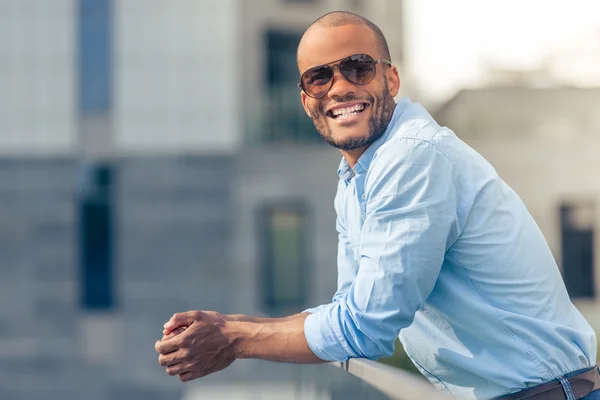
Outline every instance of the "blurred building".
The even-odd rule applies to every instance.
[[[600,181],[597,176],[600,171],[600,113],[600,88],[540,87],[502,85],[485,89],[461,91],[437,112],[436,117],[440,123],[453,129],[458,136],[481,153],[495,168],[499,174],[519,195],[538,224],[550,246],[560,268],[571,298],[597,331],[600,332],[600,314],[598,306],[598,295],[600,290]]]
[[[296,45],[304,29],[318,16],[333,9],[354,10],[372,19],[387,35],[395,64],[403,65],[402,3],[397,0],[251,0],[125,0],[0,0],[0,233],[0,398],[177,399],[182,384],[164,374],[153,348],[164,323],[174,312],[195,309],[274,315],[297,311],[329,300],[336,286],[334,211],[333,202],[339,153],[323,144],[300,106],[295,59]]]

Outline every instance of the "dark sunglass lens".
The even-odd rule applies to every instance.
[[[346,78],[352,82],[358,84],[367,84],[375,77],[375,64],[373,58],[367,55],[354,55],[340,62],[340,69]]]
[[[314,96],[319,96],[325,93],[329,90],[329,84],[331,80],[333,75],[331,67],[327,66],[322,66],[320,67],[316,67],[305,72],[302,77],[303,88],[309,95]]]

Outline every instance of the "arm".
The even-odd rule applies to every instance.
[[[320,363],[324,361],[315,355],[308,345],[304,333],[304,322],[309,313],[296,314],[297,318],[289,319],[282,319],[276,322],[258,323],[239,321],[233,321],[226,324],[225,334],[233,343],[233,353],[236,358],[257,358],[271,361],[303,363]]]
[[[242,314],[231,314],[226,316],[226,319],[232,322],[246,322],[258,324],[265,324],[286,322],[300,318],[304,318],[310,313],[306,312],[303,312],[280,318],[256,317],[250,316]]]
[[[360,249],[360,266],[356,278],[342,298],[305,319],[305,331],[307,342],[316,355],[325,360],[343,361],[351,357],[364,357],[374,359],[393,354],[394,341],[401,329],[411,324],[415,314],[424,304],[436,283],[446,251],[459,236],[457,179],[461,178],[453,163],[430,143],[406,138],[387,143],[373,161],[366,179],[365,193],[367,198],[365,218],[362,229]]]
[[[156,349],[160,354],[159,363],[167,367],[167,373],[180,376],[181,380],[191,380],[223,369],[237,358],[254,358],[291,362],[344,361],[351,357],[378,358],[393,353],[393,342],[401,329],[411,324],[415,314],[424,304],[436,283],[447,249],[456,241],[460,232],[458,220],[458,172],[450,160],[430,143],[406,138],[387,143],[371,164],[365,190],[367,202],[360,247],[360,265],[356,277],[341,296],[315,313],[283,321],[274,321],[270,323],[230,321],[218,313],[195,311],[174,316],[185,326],[190,326],[184,333],[164,342],[157,342]]]
[[[307,316],[318,311],[328,305],[322,305],[315,308],[308,309],[303,312],[283,318],[260,318],[250,317],[238,314],[228,316],[232,323],[228,324],[229,335],[235,343],[234,352],[237,358],[258,358],[272,361],[306,363],[320,363],[324,361],[315,355],[308,345],[304,332],[304,322]],[[331,301],[336,302],[347,293],[358,271],[358,266],[349,241],[343,210],[344,182],[339,182],[334,204],[337,216],[336,221],[336,228],[338,235],[337,268],[338,272],[337,285],[337,290]]]
[[[394,160],[381,160],[373,170],[376,174],[368,188],[369,196],[361,246],[361,263],[356,277],[333,303],[321,307],[320,311],[301,318],[269,324],[238,323],[230,325],[229,334],[233,341],[234,353],[241,358],[257,358],[277,361],[296,362],[343,361],[350,357],[379,358],[393,353],[393,343],[401,329],[411,324],[415,313],[425,302],[437,280],[446,251],[458,236],[457,197],[453,164],[428,143],[414,143],[400,155],[395,150],[392,154]]]

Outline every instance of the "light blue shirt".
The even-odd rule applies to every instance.
[[[439,126],[422,106],[405,98],[398,104],[385,134],[367,149],[352,170],[343,160],[338,171],[340,178],[335,200],[339,238],[338,259],[338,289],[331,303],[310,310],[304,326],[306,339],[313,352],[323,360],[342,361],[355,357],[376,359],[393,354],[394,338],[399,337],[407,353],[419,370],[438,388],[463,399],[487,399],[537,385],[571,371],[595,365],[596,340],[594,331],[571,302],[552,254],[541,232],[519,197],[498,175],[489,163],[447,128]]]

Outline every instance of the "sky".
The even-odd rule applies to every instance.
[[[514,69],[536,69],[551,55],[552,70],[566,82],[577,85],[600,85],[600,1],[595,0],[469,0],[406,0],[406,71],[424,96],[434,101],[441,101],[452,95],[460,88],[477,86],[486,80],[486,65]]]

